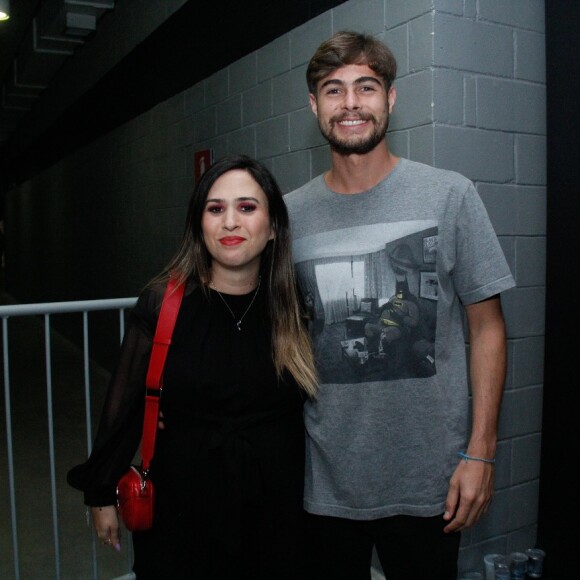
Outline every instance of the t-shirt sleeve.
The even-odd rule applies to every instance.
[[[457,252],[453,276],[455,288],[463,304],[467,305],[479,302],[504,291],[514,286],[515,282],[498,239],[482,201],[474,186],[469,184],[459,208],[456,229],[456,248]]]

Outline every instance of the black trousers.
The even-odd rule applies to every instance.
[[[460,533],[443,533],[444,522],[442,515],[428,518],[407,516],[398,516],[366,521],[353,520],[308,514],[306,519],[308,563],[311,580],[370,580],[370,570],[373,546],[375,546],[387,580],[456,580]]]

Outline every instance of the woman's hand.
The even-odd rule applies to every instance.
[[[116,506],[111,505],[100,507],[91,507],[92,520],[98,538],[104,545],[109,546],[118,552],[122,549],[120,541],[121,537],[118,515]]]

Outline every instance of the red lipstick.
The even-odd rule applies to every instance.
[[[222,245],[227,246],[234,246],[240,244],[245,241],[245,238],[238,236],[228,236],[224,237],[219,240]]]

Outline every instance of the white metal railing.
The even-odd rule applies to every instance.
[[[48,415],[48,442],[50,466],[50,491],[52,516],[53,548],[55,556],[55,579],[61,580],[61,550],[59,538],[59,529],[55,464],[52,351],[51,338],[51,314],[82,313],[83,329],[83,355],[85,412],[87,452],[90,453],[93,438],[92,427],[90,369],[91,361],[89,355],[89,312],[118,310],[119,320],[119,339],[122,340],[124,333],[125,310],[134,307],[137,298],[120,298],[117,299],[59,302],[0,306],[0,317],[2,321],[2,334],[4,377],[4,391],[6,426],[7,461],[13,564],[15,580],[21,580],[18,533],[14,459],[14,446],[12,424],[9,327],[9,319],[14,317],[31,316],[42,316],[44,320],[44,344],[46,391]],[[93,566],[93,578],[98,579],[98,568],[94,536],[92,540]],[[37,524],[43,527],[44,521]]]

